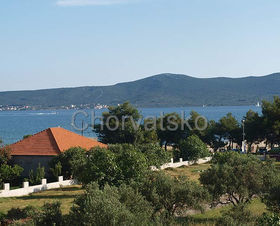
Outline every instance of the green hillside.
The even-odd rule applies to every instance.
[[[172,74],[162,74],[153,76],[132,82],[122,83],[110,86],[94,86],[71,88],[64,88],[28,91],[18,91],[0,92],[0,105],[10,105],[16,106],[27,105],[43,107],[53,107],[68,106],[72,104],[77,105],[93,104],[97,103],[110,105],[114,105],[125,101],[129,101],[133,104],[140,107],[162,107],[216,105],[247,105],[254,104],[264,99],[270,99],[275,95],[280,95],[280,73],[276,73],[270,75],[259,77],[229,78],[197,78],[184,75]]]

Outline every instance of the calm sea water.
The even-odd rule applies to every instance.
[[[22,139],[23,136],[29,134],[34,134],[50,127],[57,127],[59,126],[78,133],[82,132],[75,130],[71,124],[73,115],[77,110],[59,110],[53,111],[43,110],[41,111],[10,111],[0,112],[0,139],[4,141],[5,144],[10,144]],[[173,108],[143,108],[139,109],[141,113],[144,117],[151,116],[159,116],[164,113],[164,114],[174,112],[180,113],[184,112],[186,117],[188,117],[190,112],[193,110],[204,116],[209,120],[214,120],[216,121],[230,112],[235,116],[238,121],[241,121],[247,111],[251,109],[257,112],[261,113],[261,108],[254,106],[222,106],[218,107],[195,107]],[[85,110],[89,115],[87,117],[82,114],[78,114],[75,122],[77,126],[81,127],[83,120],[85,125],[91,123],[91,110]],[[92,137],[96,137],[96,134],[89,128],[84,133],[85,136]],[[95,110],[95,115],[100,116],[105,109],[100,110]]]

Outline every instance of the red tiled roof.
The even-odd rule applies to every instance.
[[[16,143],[9,145],[9,147],[11,150],[11,155],[46,156],[52,156],[57,155],[67,150],[72,147],[81,147],[88,150],[93,147],[107,147],[107,145],[99,142],[97,140],[85,137],[82,136],[68,130],[61,128],[49,128],[29,137],[22,140]]]

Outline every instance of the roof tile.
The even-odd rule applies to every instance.
[[[107,147],[107,145],[99,142],[95,139],[84,137],[75,133],[60,127],[54,128],[49,128],[13,144],[9,145],[12,155],[45,156],[52,156],[57,155],[67,150],[72,147],[80,147],[84,148],[88,150],[93,147]]]

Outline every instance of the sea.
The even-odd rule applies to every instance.
[[[50,127],[61,127],[88,137],[92,137],[96,138],[97,134],[92,131],[92,127],[90,127],[96,118],[95,123],[99,122],[97,118],[101,116],[103,112],[108,110],[106,109],[87,109],[85,110],[54,110],[22,111],[4,111],[0,112],[0,138],[4,144],[11,144],[22,139],[24,135],[31,135],[37,133]],[[158,117],[164,114],[175,112],[185,116],[185,118],[189,117],[190,113],[192,110],[197,112],[209,120],[213,120],[217,121],[228,113],[232,113],[237,120],[241,122],[246,113],[250,109],[261,114],[261,107],[255,106],[216,106],[218,107],[210,106],[206,106],[202,107],[191,107],[169,108],[140,108],[138,109],[143,117],[143,119],[149,117]],[[84,128],[82,132],[81,128]]]

